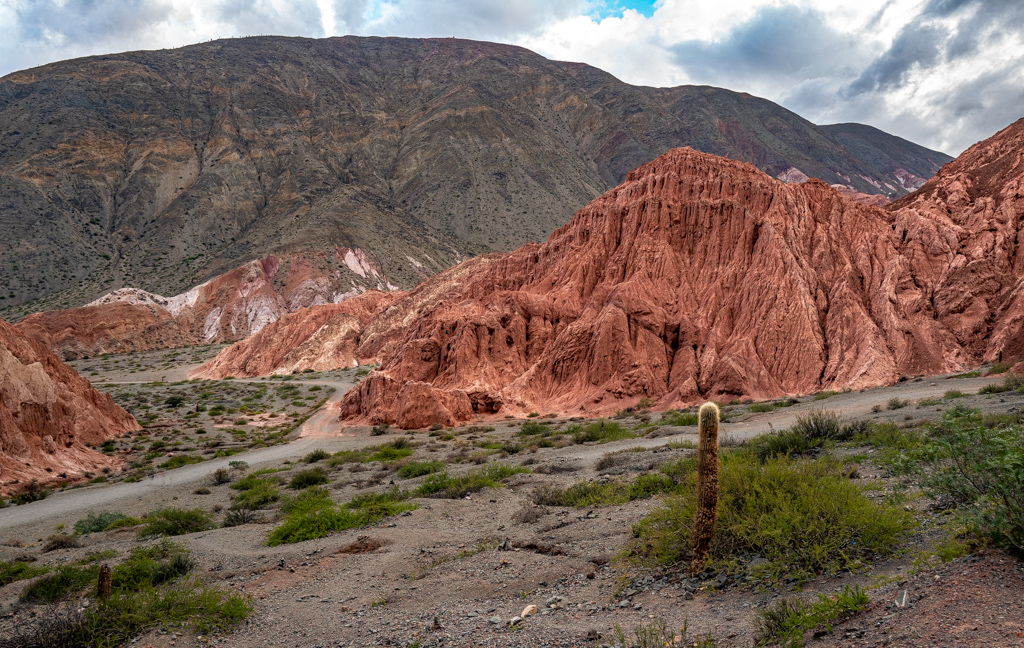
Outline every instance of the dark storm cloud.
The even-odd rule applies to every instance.
[[[685,70],[690,78],[698,82],[720,85],[732,83],[742,87],[746,82],[787,84],[831,73],[864,58],[856,38],[840,33],[829,27],[822,12],[790,6],[764,8],[748,21],[733,28],[724,38],[710,42],[698,40],[682,42],[671,47],[675,62]]]

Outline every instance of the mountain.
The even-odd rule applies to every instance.
[[[0,493],[7,494],[19,490],[31,481],[43,484],[65,480],[69,476],[81,476],[86,471],[97,471],[116,464],[116,460],[88,448],[111,438],[140,428],[133,417],[114,403],[110,396],[93,389],[88,382],[43,346],[28,339],[8,323],[0,320]]]
[[[904,375],[948,373],[988,362],[1024,359],[1024,264],[1018,251],[1024,160],[1023,119],[967,151],[916,192],[884,208],[851,201],[825,182],[783,183],[747,164],[687,149],[675,149],[630,173],[625,182],[591,203],[541,245],[529,244],[512,253],[480,256],[430,278],[375,317],[359,336],[351,356],[378,359],[382,364],[346,395],[341,414],[352,421],[386,422],[405,427],[461,421],[475,415],[545,412],[605,414],[649,398],[660,408],[690,404],[710,398],[768,397],[891,384]],[[234,368],[219,364],[222,376]]]
[[[685,146],[750,162],[772,176],[800,181],[810,175],[864,193],[897,197],[951,159],[863,125],[817,126],[767,100],[711,87],[634,87],[587,65],[552,61],[518,47],[452,39],[346,38],[321,39],[262,37],[210,42],[172,50],[134,52],[70,60],[13,73],[0,79],[0,242],[0,315],[10,318],[88,303],[115,289],[131,288],[158,295],[178,295],[255,260],[303,253],[330,259],[325,273],[341,272],[338,285],[411,287],[424,278],[482,251],[511,249],[544,238],[572,213],[624,179],[628,171],[674,147]],[[362,256],[383,278],[362,276],[337,258],[341,249]]]

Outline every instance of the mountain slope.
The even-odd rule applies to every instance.
[[[0,242],[0,313],[9,317],[87,303],[113,288],[132,287],[171,296],[257,258],[303,250],[361,249],[391,284],[404,288],[481,250],[505,250],[544,238],[570,214],[623,179],[629,170],[681,144],[751,162],[771,175],[797,179],[812,175],[868,193],[903,194],[895,167],[926,178],[950,158],[882,134],[872,140],[870,159],[860,157],[829,131],[763,99],[709,87],[649,88],[630,86],[590,66],[551,61],[518,47],[452,39],[343,38],[318,40],[268,37],[210,42],[173,50],[135,52],[71,60],[13,73],[0,80],[0,225],[7,235]],[[347,277],[364,288],[376,288],[354,273]]]

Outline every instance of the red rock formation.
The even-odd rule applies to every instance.
[[[676,149],[632,172],[625,183],[601,196],[543,243],[479,262],[473,273],[459,268],[434,276],[388,310],[387,317],[403,327],[370,325],[360,338],[360,349],[378,349],[382,365],[345,397],[342,418],[410,426],[467,419],[466,400],[476,413],[541,411],[604,414],[647,397],[664,407],[738,395],[762,398],[834,388],[858,388],[892,383],[902,374],[947,372],[1022,353],[1024,306],[1017,287],[1024,273],[1017,251],[1023,121],[969,150],[920,190],[886,209],[850,202],[820,180],[785,185],[751,166],[686,149]]]
[[[115,460],[86,447],[139,428],[133,417],[115,404],[109,396],[91,388],[89,383],[42,345],[29,339],[9,324],[0,320],[0,493],[6,494],[19,490],[33,479],[42,484],[59,481],[61,472],[71,477],[113,465]]]
[[[118,353],[244,339],[286,314],[301,308],[337,302],[358,294],[367,281],[384,288],[391,287],[375,265],[361,250],[338,249],[333,260],[318,252],[296,253],[286,257],[269,256],[243,265],[174,297],[164,297],[133,288],[120,289],[84,307],[32,314],[15,325],[32,338],[46,345],[65,359],[108,353]],[[357,275],[360,282],[358,289],[353,278]]]
[[[400,292],[369,291],[338,304],[329,304],[304,308],[285,315],[253,335],[225,349],[214,358],[191,374],[191,378],[220,379],[228,376],[243,377],[289,373],[311,369],[317,371],[353,365],[374,359],[358,355],[357,346],[360,334],[373,318],[406,293]]]

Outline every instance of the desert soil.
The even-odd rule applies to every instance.
[[[192,636],[157,630],[134,643],[139,646],[410,646],[582,646],[612,643],[612,631],[662,618],[671,627],[714,633],[723,645],[750,645],[754,610],[797,592],[785,587],[763,591],[644,572],[614,559],[631,537],[631,526],[660,504],[657,498],[592,509],[536,507],[530,497],[534,488],[641,472],[692,451],[671,442],[696,439],[696,427],[651,427],[647,437],[608,443],[545,448],[493,460],[529,464],[534,473],[511,476],[503,488],[487,489],[460,500],[419,499],[417,509],[365,528],[336,533],[326,538],[276,547],[263,544],[275,520],[202,532],[174,538],[189,549],[207,578],[253,597],[252,616],[230,635]],[[1022,562],[1001,552],[987,551],[942,564],[919,565],[913,559],[931,540],[921,535],[909,541],[906,552],[865,572],[804,583],[800,596],[812,597],[856,583],[867,588],[873,601],[868,610],[811,642],[829,646],[1024,646]],[[115,511],[136,516],[167,506],[223,511],[236,492],[211,482],[213,472],[241,460],[251,468],[291,467],[315,447],[332,452],[381,444],[399,435],[372,436],[370,428],[345,426],[337,420],[337,402],[358,377],[349,371],[293,377],[303,389],[315,384],[336,389],[331,397],[282,443],[155,473],[137,482],[101,483],[55,492],[44,500],[0,510],[0,561],[31,553],[43,564],[72,561],[107,548],[125,554],[136,542],[132,528],[87,535],[82,548],[40,553],[43,542],[62,523],[67,530],[88,512]],[[895,421],[937,420],[953,401],[995,412],[1013,412],[1024,406],[1022,395],[967,396],[942,400],[951,389],[972,395],[995,378],[916,378],[890,387],[835,395],[821,401],[802,396],[796,405],[766,413],[750,414],[742,404],[725,409],[735,415],[723,424],[723,439],[737,441],[787,426],[810,409],[827,408],[845,417]],[[523,421],[497,420],[444,435],[413,434],[416,459],[442,459],[454,474],[476,466],[461,462],[479,439],[511,439]],[[338,500],[398,484],[412,489],[420,480],[401,480],[384,466],[374,463],[342,466],[330,474]],[[17,601],[24,580],[0,588],[0,634],[30,620],[35,611]],[[597,470],[595,465],[605,454],[633,449],[612,468]],[[111,369],[97,385],[128,382],[138,375]],[[619,422],[628,427],[646,419],[657,423],[658,413],[635,413]],[[541,610],[514,627],[508,622],[531,603]],[[164,377],[183,376],[193,364],[158,368]],[[891,398],[911,401],[905,408],[885,409]],[[927,407],[914,404],[925,398],[941,402]]]

